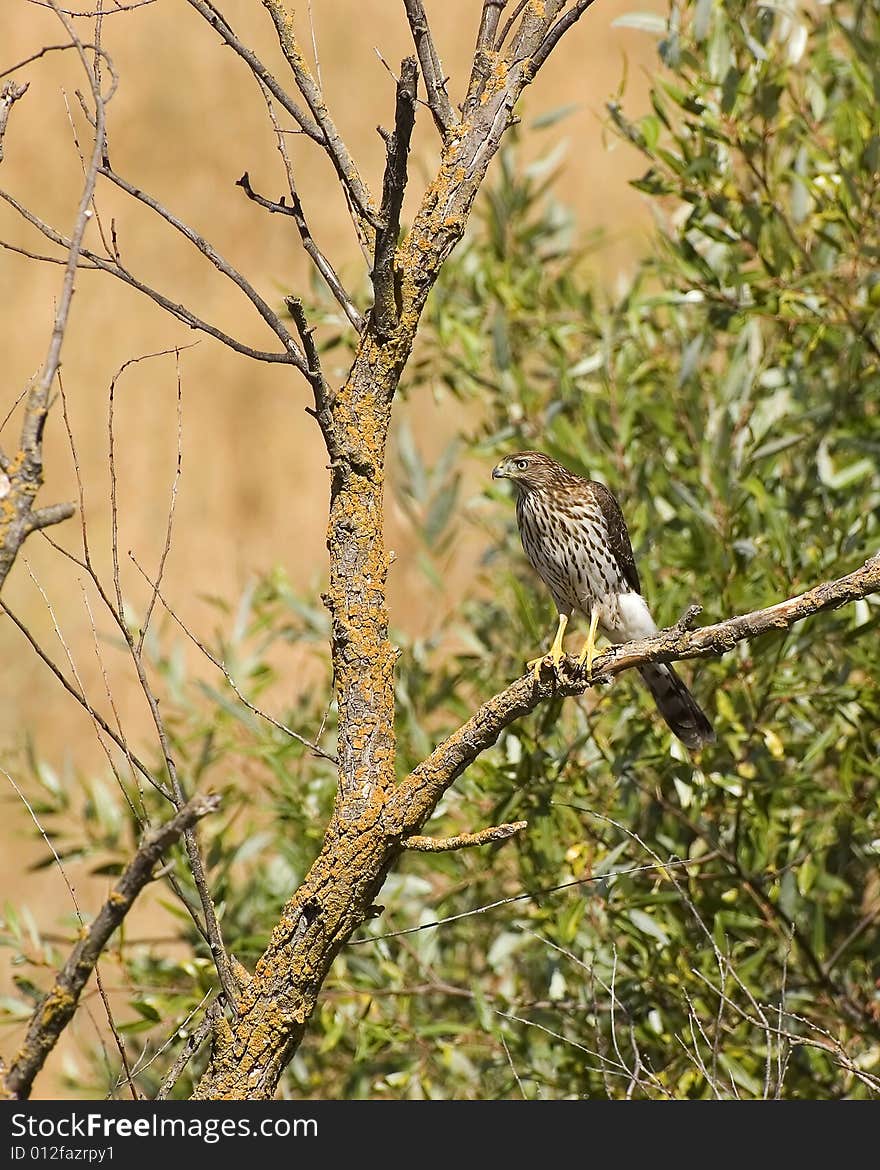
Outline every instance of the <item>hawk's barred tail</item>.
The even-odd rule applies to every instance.
[[[691,750],[698,750],[706,744],[715,741],[715,733],[708,719],[688,689],[671,666],[663,664],[648,664],[639,668],[640,673],[648,686],[661,714],[674,734]]]

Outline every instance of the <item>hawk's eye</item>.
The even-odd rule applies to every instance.
[[[529,465],[529,461],[526,459],[516,459],[516,465],[517,469],[522,471],[527,469]]]

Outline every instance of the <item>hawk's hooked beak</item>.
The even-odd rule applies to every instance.
[[[494,467],[492,473],[492,478],[494,479],[507,478],[507,474],[503,468],[503,464],[500,463]]]

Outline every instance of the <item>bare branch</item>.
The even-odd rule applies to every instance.
[[[45,46],[37,52],[28,57],[23,59],[7,69],[0,72],[0,78],[6,77],[27,65],[32,63],[53,52],[86,49],[101,53],[103,52],[98,46],[89,42],[83,42],[73,39],[65,43]],[[59,14],[59,18],[63,15],[68,15],[52,0],[44,5]]]
[[[41,374],[27,394],[20,440],[20,458],[4,474],[5,500],[0,527],[0,589],[21,546],[30,532],[65,520],[73,514],[73,506],[60,504],[34,511],[34,503],[43,481],[42,440],[49,407],[50,392],[60,364],[62,347],[74,292],[75,277],[86,229],[92,214],[90,207],[105,146],[105,106],[116,89],[116,76],[112,64],[104,53],[111,75],[110,89],[106,96],[102,95],[99,81],[87,58],[85,48],[75,33],[69,19],[59,11],[53,0],[52,6],[66,31],[88,78],[95,107],[94,142],[91,158],[87,167],[71,237],[67,247],[67,258],[50,341]],[[24,94],[25,90],[11,82],[4,86],[0,110],[5,111],[2,121],[4,127],[12,104]]]
[[[301,299],[296,297],[286,297],[285,302],[295,322],[308,362],[307,377],[313,388],[315,408],[305,408],[319,423],[331,463],[337,463],[343,456],[332,411],[332,396],[325,380],[321,365],[320,358],[314,339],[314,328],[309,325]]]
[[[594,0],[577,0],[573,8],[562,15],[546,34],[537,50],[531,55],[531,75],[533,76],[543,64],[565,32],[574,25],[592,4]]]
[[[118,259],[108,259],[83,247],[80,254],[90,263],[86,264],[79,263],[78,267],[104,271],[145,295],[171,315],[190,328],[206,333],[235,351],[255,360],[276,364],[295,364],[294,357],[290,352],[268,352],[254,349],[240,342],[199,317],[185,306],[172,301],[160,292],[138,279],[125,268]],[[69,249],[71,242],[21,204],[6,191],[0,190],[0,198],[9,204],[25,219],[48,239],[62,248]],[[24,253],[32,258],[51,263],[66,263],[66,260],[30,253]],[[14,251],[24,251],[1,242],[2,246]]]
[[[403,844],[407,850],[432,853],[453,851],[459,849],[476,847],[495,842],[503,841],[524,830],[528,825],[527,820],[488,827],[475,833],[463,834],[448,838],[436,838],[415,835],[405,838]]]
[[[191,242],[220,272],[237,285],[252,303],[268,326],[275,332],[290,355],[292,363],[304,373],[307,367],[306,359],[280,318],[257,292],[246,278],[217,252],[205,239],[175,216],[153,197],[135,187],[113,171],[107,163],[100,167],[100,173],[134,198],[146,205]]]
[[[442,138],[445,139],[448,130],[457,119],[450,102],[446,88],[446,78],[435,45],[422,0],[403,0],[408,21],[421,68],[427,95],[427,103]]]
[[[324,139],[321,129],[315,120],[303,111],[292,99],[269,71],[249,48],[245,46],[233,31],[225,16],[207,0],[186,0],[216,31],[223,39],[248,65],[254,75],[273,95],[279,103],[294,119],[307,136],[323,145]]]
[[[286,10],[280,0],[261,0],[275,26],[281,49],[289,64],[298,87],[320,129],[321,140],[353,208],[358,226],[368,242],[377,224],[375,203],[327,108],[320,87],[308,68],[299,46],[291,16]]]
[[[21,1050],[7,1072],[4,1083],[6,1093],[14,1099],[28,1098],[35,1077],[75,1012],[82,991],[101,954],[115,931],[119,927],[138,895],[153,878],[153,868],[163,853],[201,818],[219,807],[220,797],[216,795],[199,796],[186,803],[173,818],[147,835],[98,914],[78,942],[55,979],[53,986],[33,1015]]]
[[[117,0],[108,0],[114,7],[106,9],[102,7],[97,9],[82,11],[59,7],[58,10],[69,16],[76,18],[93,18],[98,17],[103,18],[147,6],[157,2],[157,0],[134,0],[130,3],[121,3]],[[50,8],[56,7],[48,0],[27,0],[27,2],[37,7]]]
[[[294,219],[300,234],[304,248],[335,298],[356,330],[360,333],[364,326],[364,320],[346,291],[332,265],[316,245],[304,215],[300,200],[293,181],[292,172],[288,169],[288,176],[291,199],[291,204],[287,204],[282,196],[279,202],[274,202],[254,192],[247,171],[235,184],[242,187],[249,199],[271,212],[289,216]],[[279,134],[279,150],[283,145],[283,139]]]
[[[183,1048],[166,1075],[156,1094],[155,1100],[166,1100],[188,1064],[211,1033],[212,1029],[222,1015],[222,1003],[218,997],[207,1009],[197,1028],[189,1035]]]
[[[558,673],[546,672],[536,681],[530,672],[488,701],[464,724],[435,749],[398,788],[389,808],[393,819],[399,819],[402,832],[420,828],[442,794],[482,752],[494,744],[502,731],[517,719],[533,710],[550,696],[565,697],[583,694],[599,680],[649,662],[663,662],[723,655],[738,643],[771,632],[790,628],[795,623],[823,611],[839,607],[880,590],[880,554],[876,555],[855,572],[836,580],[820,584],[802,594],[762,610],[735,617],[689,632],[673,627],[653,637],[610,649],[596,659],[592,676],[585,679],[574,659],[566,656]]]
[[[399,316],[399,292],[395,283],[394,259],[400,230],[400,217],[407,180],[408,155],[415,118],[416,93],[418,68],[415,58],[409,57],[401,63],[401,74],[396,87],[395,129],[386,140],[386,163],[383,181],[383,192],[379,227],[376,233],[376,247],[373,273],[374,299],[372,318],[378,333],[383,336],[390,336],[397,327]]]
[[[510,32],[529,0],[518,0],[516,7],[506,21],[494,44],[495,51],[500,51]]]
[[[176,355],[177,391],[176,401],[177,409],[177,435],[175,471],[170,493],[170,498],[167,516],[165,540],[160,558],[156,579],[153,585],[150,600],[142,622],[136,649],[139,656],[141,654],[157,599],[171,545],[174,515],[181,475],[183,444],[182,385],[179,361],[179,350]],[[114,542],[113,556],[117,557],[117,547]]]
[[[32,633],[8,606],[0,599],[0,613],[5,614],[21,632],[37,655],[51,671],[69,694],[80,704],[90,717],[130,760],[145,779],[163,796],[171,802],[173,798],[171,791],[154,776],[150,770],[129,748],[123,739],[95,709],[85,696],[66,677],[57,665],[42,648]]]

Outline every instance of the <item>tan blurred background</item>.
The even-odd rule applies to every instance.
[[[217,621],[202,595],[236,596],[252,575],[281,564],[296,586],[318,592],[325,578],[326,460],[315,424],[304,412],[308,388],[291,370],[249,361],[185,327],[108,275],[81,273],[63,351],[63,378],[85,495],[85,513],[94,561],[106,574],[110,566],[107,388],[119,367],[130,358],[199,340],[179,358],[183,400],[183,474],[176,502],[174,542],[165,572],[165,594],[197,633],[209,637]],[[233,182],[247,169],[256,190],[277,199],[285,183],[261,96],[245,66],[185,3],[161,1],[104,20],[104,42],[121,80],[108,111],[110,153],[115,169],[202,233],[273,304],[304,286],[309,274],[293,223],[251,204]],[[631,264],[648,229],[647,210],[627,183],[640,169],[635,153],[603,142],[602,107],[628,71],[627,108],[639,110],[657,57],[654,37],[611,23],[632,9],[662,11],[658,0],[601,0],[565,39],[526,97],[524,123],[561,106],[575,107],[568,117],[523,143],[526,158],[567,143],[557,196],[575,209],[582,233],[604,228],[608,242],[595,260],[600,279],[612,284]],[[115,398],[123,592],[142,608],[145,587],[127,561],[128,548],[152,572],[160,560],[177,451],[176,374],[173,356],[137,364],[120,379]],[[325,98],[372,189],[380,189],[383,147],[375,126],[392,118],[393,83],[375,50],[393,67],[412,50],[400,0],[311,0]],[[72,53],[53,53],[14,74],[31,87],[9,120],[0,185],[66,235],[72,229],[82,178],[67,112],[84,80]],[[96,203],[106,229],[113,218],[124,263],[138,276],[246,343],[271,350],[278,344],[242,295],[166,225],[105,184]],[[21,781],[25,736],[58,771],[107,768],[89,723],[7,620],[0,618],[0,764]],[[70,671],[38,584],[45,592],[84,687],[104,711],[108,708],[79,571],[36,536],[31,538],[5,586],[4,598]],[[63,270],[0,250],[0,421],[44,360]],[[47,851],[6,778],[0,774],[3,819],[0,882],[4,901],[24,902],[42,927],[53,928],[70,912],[69,894],[56,870],[28,871]],[[351,286],[361,284],[364,269],[333,173],[314,143],[290,138],[300,195],[316,239]],[[406,555],[412,546],[403,517],[389,498],[387,541],[399,554],[390,582],[392,622],[415,633],[424,629],[439,605]],[[454,102],[462,97],[480,6],[479,0],[426,0]],[[0,71],[65,38],[53,14],[24,0],[1,0]],[[457,424],[455,403],[425,395],[398,407],[427,458],[442,448]],[[219,7],[283,84],[287,71],[260,0],[225,0]],[[57,401],[47,429],[44,503],[77,498],[72,456]],[[125,727],[144,727],[144,704],[118,651],[108,644],[110,624],[93,606],[104,662]],[[436,166],[436,136],[426,110],[419,111],[407,207],[411,210]],[[43,254],[52,249],[6,205],[0,203],[0,238]],[[106,887],[70,865],[84,912],[93,912]],[[62,1094],[61,1065],[74,1057],[67,1044],[37,1084],[37,1095]],[[468,578],[468,557],[453,564],[442,605],[453,606]],[[50,534],[79,553],[78,518]],[[18,414],[0,432],[0,447],[16,450]],[[467,465],[465,483],[476,491],[487,468]],[[306,2],[296,6],[303,41],[310,44]],[[0,1032],[0,1051],[9,1054],[21,1029]],[[0,994],[12,993],[8,967],[0,966]],[[91,38],[90,21],[77,22],[81,37]],[[279,698],[290,697],[297,684],[292,676]]]

